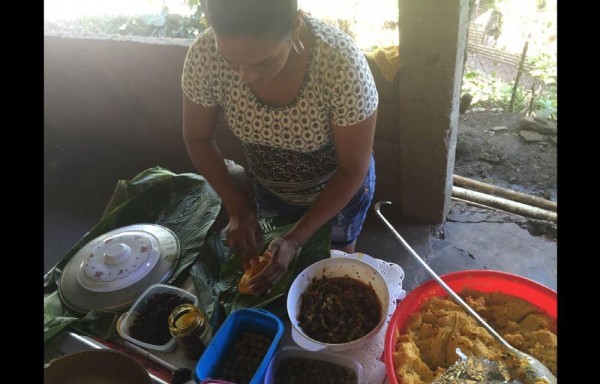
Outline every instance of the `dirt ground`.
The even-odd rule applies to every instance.
[[[557,149],[556,144],[549,141],[544,141],[533,143],[526,143],[518,134],[519,123],[522,116],[516,113],[502,112],[493,112],[489,111],[465,113],[459,117],[458,137],[456,150],[455,169],[455,174],[527,194],[542,197],[553,201],[557,201]],[[494,132],[493,128],[503,126],[508,129],[497,128]]]

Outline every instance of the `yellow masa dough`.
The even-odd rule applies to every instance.
[[[443,374],[447,368],[455,363],[458,358],[455,351],[457,347],[466,355],[483,356],[494,361],[500,361],[506,364],[511,374],[511,379],[528,383],[514,358],[471,316],[449,297],[433,297],[424,302],[419,312],[413,314],[408,320],[405,333],[401,334],[397,332],[395,351],[393,358],[396,374],[399,382],[403,384],[427,384]],[[556,375],[557,346],[556,325],[552,319],[530,303],[516,297],[498,292],[492,293],[485,293],[472,290],[463,290],[459,295],[496,330],[509,343],[518,349],[532,355],[543,363]]]

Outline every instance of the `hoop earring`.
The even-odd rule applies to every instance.
[[[302,55],[305,51],[305,47],[299,37],[296,37],[292,42],[292,46],[294,50],[298,55]]]

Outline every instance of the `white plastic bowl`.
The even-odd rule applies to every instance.
[[[117,325],[117,330],[120,336],[129,341],[144,348],[165,352],[172,350],[176,344],[176,340],[172,337],[166,344],[158,345],[146,343],[131,336],[129,332],[129,328],[134,322],[139,314],[139,311],[148,301],[152,297],[156,294],[163,293],[171,293],[191,300],[194,306],[198,306],[198,298],[193,294],[180,288],[164,284],[153,284],[144,291],[134,303],[128,312],[124,313]],[[165,327],[169,327],[168,326],[165,322]]]
[[[292,338],[302,348],[312,351],[326,350],[335,351],[342,351],[357,348],[372,339],[382,328],[386,320],[389,308],[389,291],[385,280],[377,269],[363,261],[350,257],[333,257],[312,264],[299,274],[291,285],[287,298],[287,312],[292,325]],[[301,303],[301,295],[307,288],[314,278],[331,277],[346,277],[356,278],[367,284],[371,284],[381,303],[381,314],[379,324],[361,338],[345,343],[326,343],[315,340],[306,335],[300,326],[297,319]]]

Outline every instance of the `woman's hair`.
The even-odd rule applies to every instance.
[[[297,10],[297,0],[202,0],[203,9],[209,24],[217,34],[228,36],[246,35],[251,36],[266,36],[281,39],[289,35],[292,31]]]

